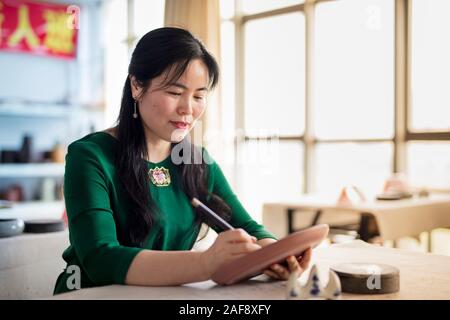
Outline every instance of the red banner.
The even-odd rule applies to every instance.
[[[29,1],[25,0],[0,0],[0,50],[18,52],[25,52],[33,54],[49,56],[54,56],[72,59],[76,57],[78,29],[78,22],[79,8],[72,5],[64,5]]]

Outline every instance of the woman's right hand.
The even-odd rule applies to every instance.
[[[216,270],[223,264],[231,261],[253,251],[260,249],[262,247],[256,243],[256,238],[250,235],[242,229],[236,229],[225,231],[220,233],[210,248],[203,252],[203,260],[208,279],[209,279]]]

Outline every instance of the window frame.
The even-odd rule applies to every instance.
[[[244,132],[244,135],[235,135],[235,152],[241,144],[251,140],[262,140],[279,139],[280,142],[293,140],[303,144],[303,193],[310,193],[314,188],[314,151],[319,143],[376,143],[389,142],[393,145],[391,173],[406,172],[407,167],[406,148],[407,143],[413,141],[450,141],[450,131],[438,132],[412,132],[409,127],[409,118],[411,111],[411,72],[412,8],[413,0],[393,0],[394,10],[394,69],[394,134],[393,138],[347,139],[317,139],[312,132],[312,81],[314,52],[313,52],[315,8],[317,4],[339,0],[305,0],[305,3],[246,15],[243,14],[241,0],[234,0],[235,13],[233,17],[221,20],[234,22],[235,29],[235,104],[236,108],[235,115],[235,131]],[[305,112],[304,116],[305,128],[303,135],[295,136],[249,136],[245,134],[245,101],[244,97],[245,89],[245,44],[244,25],[249,21],[266,18],[293,12],[300,12],[304,14],[305,20]],[[234,178],[239,188],[239,179],[240,175],[238,170],[234,170],[235,174]]]
[[[412,14],[413,0],[401,0],[403,8],[401,14],[406,17],[405,25],[407,32],[404,39],[402,40],[406,42],[407,51],[404,54],[407,60],[406,64],[407,68],[405,71],[407,80],[406,81],[406,96],[407,98],[405,110],[405,138],[406,142],[413,141],[450,141],[450,131],[429,131],[413,130],[410,127],[411,123],[412,105],[412,93],[411,95],[412,87],[411,83],[412,75],[412,34],[413,36],[412,27]]]

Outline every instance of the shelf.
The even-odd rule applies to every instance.
[[[38,177],[62,177],[64,174],[64,163],[28,163],[26,164],[0,164],[0,178],[15,178]]]
[[[61,218],[63,212],[65,207],[64,201],[53,201],[49,202],[39,201],[32,201],[28,202],[19,202],[13,203],[12,208],[4,208],[0,209],[0,219],[18,218],[23,220],[42,219],[57,219]]]
[[[58,118],[63,117],[67,117],[70,112],[70,107],[61,105],[43,105],[35,104],[37,105],[9,104],[0,104],[0,116],[18,116],[37,117],[35,116],[44,117],[48,117],[52,118],[56,117]]]
[[[2,103],[0,106],[0,116],[27,117],[57,118],[67,118],[73,116],[77,114],[88,113],[102,113],[102,110],[96,109],[78,108],[68,105],[46,104],[35,103],[31,104],[9,104]]]

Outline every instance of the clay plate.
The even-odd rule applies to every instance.
[[[327,224],[321,224],[293,233],[278,241],[246,255],[222,266],[212,275],[212,280],[221,285],[229,285],[251,278],[260,274],[271,265],[275,263],[283,263],[289,255],[300,257],[304,251],[310,247],[314,248],[324,240],[328,234],[329,228]]]

